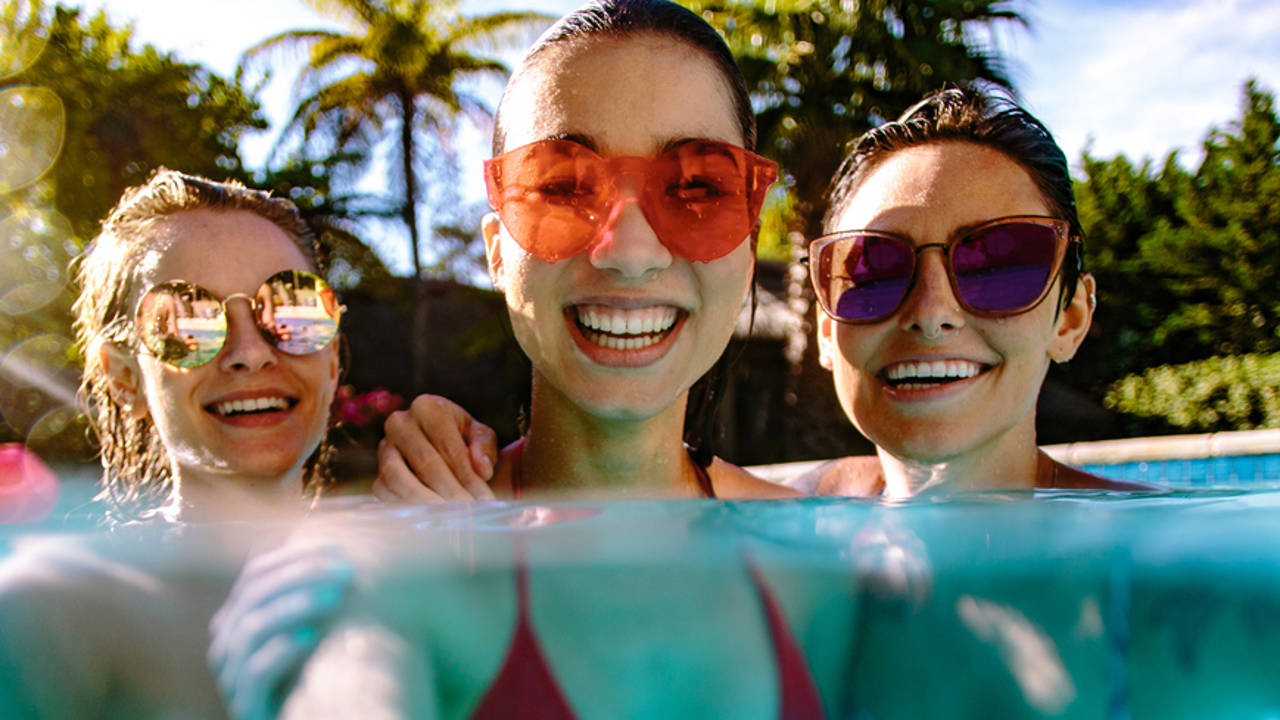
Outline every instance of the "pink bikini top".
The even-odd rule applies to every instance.
[[[548,664],[530,620],[527,570],[521,562],[516,567],[518,609],[516,629],[501,668],[472,716],[473,720],[486,720],[519,717],[528,720],[575,720],[577,716],[569,705]],[[824,717],[823,704],[805,659],[760,571],[748,561],[748,569],[764,610],[774,651],[780,691],[779,717],[785,720],[806,720]],[[516,498],[520,497],[522,441],[513,448],[513,488]],[[699,477],[699,483],[707,497],[715,497],[706,469],[695,463]]]

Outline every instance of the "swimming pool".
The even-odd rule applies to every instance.
[[[351,510],[346,500],[321,509],[296,536],[342,545],[361,568],[359,599],[348,608],[330,651],[307,672],[375,680],[383,688],[412,682],[415,695],[454,717],[465,717],[505,648],[514,624],[514,567],[527,567],[532,622],[570,704],[582,717],[776,717],[776,681],[761,596],[750,581],[751,568],[759,568],[811,670],[829,716],[859,718],[1280,718],[1280,687],[1273,674],[1280,651],[1280,490],[1203,490],[1160,494],[1049,491],[930,496],[903,502],[822,498],[768,502],[667,501],[536,505],[501,503]],[[171,563],[172,538],[158,528],[154,544],[136,535],[129,546],[155,551],[139,561],[162,577],[215,572]],[[311,684],[298,695],[340,716],[357,702],[352,683]],[[367,633],[372,626],[393,643],[395,651],[379,656]],[[244,524],[237,532],[263,534],[281,530]],[[39,535],[29,529],[7,528],[0,536]],[[417,716],[392,703],[389,716]],[[74,535],[93,539],[98,533],[71,527]],[[404,653],[417,649],[426,654],[410,663]]]

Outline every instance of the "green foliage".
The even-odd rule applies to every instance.
[[[825,190],[849,142],[871,127],[894,118],[929,91],[951,84],[984,81],[1005,87],[1012,86],[996,51],[981,44],[982,32],[1002,23],[1024,23],[1011,0],[872,0],[864,3],[835,0],[690,0],[683,3],[722,30],[748,81],[758,113],[760,152],[781,163],[784,179],[796,198],[797,229],[815,238],[825,209]]]
[[[1241,119],[1209,134],[1204,143],[1205,157],[1194,171],[1185,170],[1171,153],[1158,169],[1148,162],[1136,167],[1124,156],[1101,161],[1086,154],[1083,163],[1087,181],[1077,184],[1077,198],[1085,237],[1086,267],[1099,278],[1099,306],[1091,336],[1068,372],[1074,385],[1102,389],[1115,378],[1150,368],[1153,359],[1177,364],[1228,354],[1272,353],[1280,351],[1280,282],[1276,261],[1280,253],[1280,125],[1271,95],[1251,80],[1244,86]]]
[[[86,21],[78,10],[48,5],[41,0],[11,0],[0,7],[0,96],[7,100],[0,141],[12,148],[0,161],[0,271],[0,440],[22,440],[41,453],[64,459],[86,457],[90,451],[84,421],[75,411],[74,391],[79,379],[79,351],[70,343],[71,305],[75,292],[65,272],[69,261],[98,230],[98,223],[126,187],[142,181],[158,164],[219,177],[241,174],[236,148],[242,133],[266,127],[255,101],[236,80],[226,80],[199,66],[183,63],[148,46],[136,49],[130,29],[110,27],[102,13]]]
[[[1179,365],[1161,365],[1124,378],[1112,385],[1105,397],[1106,406],[1140,418],[1155,418],[1186,431],[1237,430],[1280,427],[1280,354],[1249,354],[1211,358]]]
[[[267,127],[256,102],[236,80],[227,80],[198,65],[183,63],[149,45],[135,49],[131,29],[111,27],[102,13],[86,21],[78,10],[56,6],[48,29],[48,43],[40,57],[26,70],[5,82],[7,86],[37,86],[50,89],[61,98],[66,109],[65,140],[57,163],[32,194],[38,200],[52,203],[70,222],[77,238],[84,240],[95,234],[99,221],[127,187],[141,182],[159,165],[223,178],[241,169],[236,147],[243,133]]]

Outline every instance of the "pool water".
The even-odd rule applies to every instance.
[[[583,717],[777,717],[774,657],[748,567],[761,571],[805,657],[830,718],[1280,718],[1280,491],[1263,489],[1129,494],[1051,491],[935,495],[902,502],[824,498],[762,502],[689,501],[532,504],[492,503],[399,508],[354,507],[349,499],[323,507],[295,532],[295,542],[338,544],[360,569],[359,594],[333,626],[341,642],[327,643],[313,666],[345,678],[374,672],[379,685],[413,687],[414,693],[383,692],[388,717],[419,715],[393,702],[410,694],[450,717],[465,717],[495,670],[514,628],[515,567],[527,567],[532,624],[571,706]],[[80,525],[87,488],[75,484],[63,499],[74,507],[36,527],[0,529],[0,556],[14,538],[49,532],[98,535]],[[305,675],[295,701],[342,711],[357,704],[348,683],[324,687]],[[383,658],[343,634],[352,617],[424,655],[409,662],[403,647]],[[163,528],[149,544],[141,527],[128,540],[156,557],[140,561],[161,576],[175,570]],[[281,530],[244,525],[236,533],[267,535]]]
[[[1139,462],[1082,465],[1084,470],[1101,476],[1124,480],[1143,482],[1182,488],[1227,487],[1247,488],[1280,486],[1280,453],[1183,459],[1154,460]]]

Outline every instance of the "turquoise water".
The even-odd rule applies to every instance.
[[[1280,454],[1261,454],[1222,457],[1164,460],[1122,463],[1087,465],[1082,467],[1087,471],[1104,477],[1157,484],[1180,488],[1225,487],[1247,488],[1280,486]]]
[[[382,667],[381,682],[409,684],[451,716],[460,716],[491,673],[513,629],[514,566],[527,566],[534,625],[573,707],[586,717],[772,717],[773,659],[747,566],[763,572],[810,666],[831,718],[1280,718],[1280,687],[1274,672],[1280,657],[1280,490],[1205,490],[1133,495],[1092,492],[981,493],[890,502],[825,498],[772,502],[665,501],[536,505],[500,503],[399,508],[352,508],[349,500],[322,507],[294,537],[341,546],[361,569],[359,598],[345,610],[434,658],[434,671],[414,675],[423,662],[330,653],[325,659],[341,668]],[[97,537],[82,527],[90,486],[80,483],[64,492],[65,509],[36,528],[0,528],[0,554],[13,538],[53,531]],[[171,539],[160,528],[153,543],[141,527],[128,538],[140,564],[162,575],[173,570]],[[280,529],[238,524],[237,534],[280,534]],[[416,713],[392,707],[391,717]],[[335,708],[352,699],[331,696]]]

